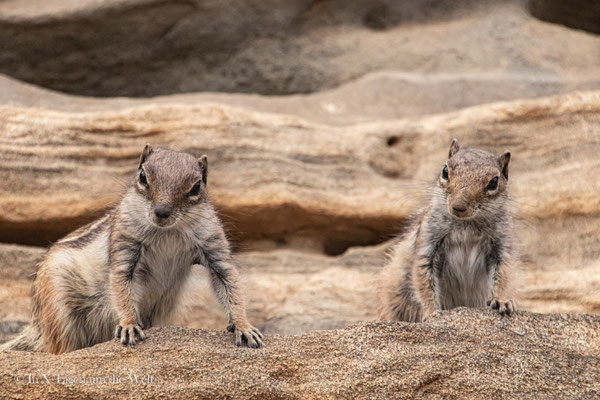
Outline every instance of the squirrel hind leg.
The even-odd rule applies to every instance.
[[[401,290],[398,290],[396,294],[380,301],[378,310],[380,319],[397,321],[414,322],[421,322],[423,317],[422,308],[418,303]]]
[[[422,310],[420,305],[414,298],[413,290],[409,279],[407,279],[405,270],[389,262],[380,273],[378,289],[378,318],[385,320],[416,322],[422,321]]]

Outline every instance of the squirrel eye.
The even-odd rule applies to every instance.
[[[145,171],[142,169],[139,176],[139,182],[144,185],[147,185],[147,179]]]
[[[444,180],[448,180],[448,168],[449,167],[445,166],[442,172],[442,177]]]
[[[201,184],[199,180],[192,188],[189,193],[190,196],[196,196],[200,193]]]
[[[496,190],[498,187],[498,177],[493,177],[495,178],[491,179],[486,188],[488,190]]]

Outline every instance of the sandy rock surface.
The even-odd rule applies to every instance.
[[[342,330],[318,331],[299,336],[268,335],[262,349],[235,348],[231,334],[185,328],[154,328],[148,331],[149,338],[134,349],[126,348],[114,341],[59,356],[35,353],[10,352],[3,354],[0,366],[0,395],[4,398],[26,399],[47,398],[49,393],[62,398],[79,399],[94,397],[215,398],[371,398],[375,399],[431,397],[546,399],[551,398],[595,398],[600,396],[600,387],[597,379],[600,366],[600,316],[520,313],[505,319],[490,311],[458,309],[434,315],[423,324],[379,322],[364,322]]]
[[[385,261],[385,254],[390,242],[377,246],[351,248],[343,255],[335,257],[286,249],[244,252],[237,255],[243,278],[248,305],[248,314],[251,321],[265,333],[298,334],[317,330],[342,328],[357,322],[376,319],[376,275]],[[519,274],[520,309],[545,313],[554,312],[577,312],[598,313],[599,304],[598,291],[600,284],[600,265],[595,262],[581,266],[545,268],[527,265]],[[2,266],[3,278],[0,287],[0,342],[5,341],[19,331],[30,318],[30,296],[31,278],[36,261],[45,254],[42,248],[0,244],[0,255],[5,259]],[[221,330],[228,324],[224,313],[210,289],[208,275],[203,267],[197,266],[186,290],[180,312],[172,318],[171,324],[195,328]]]

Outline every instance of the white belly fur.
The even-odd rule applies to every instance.
[[[135,269],[132,284],[136,308],[140,317],[145,325],[157,325],[165,322],[177,304],[181,288],[189,274],[194,260],[194,254],[189,245],[190,241],[185,239],[180,233],[174,231],[169,233],[164,232],[154,240],[149,240],[145,242],[140,252],[140,257]]]
[[[445,256],[444,265],[438,282],[440,286],[439,297],[438,301],[442,309],[449,309],[460,306],[475,307],[484,307],[491,294],[490,283],[487,271],[486,260],[489,247],[483,237],[474,235],[470,229],[461,229],[451,233],[444,244]]]

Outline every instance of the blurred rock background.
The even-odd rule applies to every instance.
[[[175,0],[5,0],[0,3],[0,333],[7,338],[29,319],[31,272],[51,242],[104,213],[132,177],[138,156],[146,142],[209,156],[209,190],[227,226],[250,294],[249,317],[267,333],[297,333],[344,327],[351,323],[376,318],[374,282],[390,240],[427,198],[427,191],[443,165],[451,139],[498,152],[511,149],[512,206],[522,244],[521,309],[539,312],[600,313],[600,38],[597,34],[600,9],[596,2],[575,2],[565,11],[563,2],[547,0],[456,1],[328,0],[258,1]],[[187,308],[173,323],[195,328],[223,329],[226,322],[199,268],[186,300]]]

